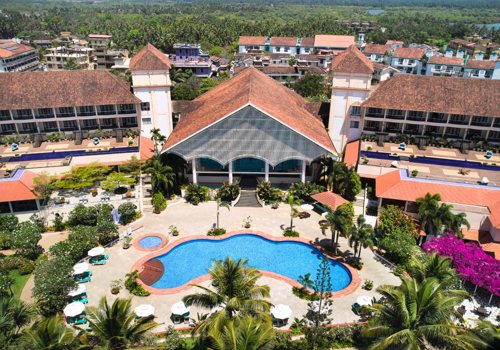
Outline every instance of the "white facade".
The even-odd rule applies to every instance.
[[[297,50],[296,46],[270,46],[270,51],[273,53],[282,53],[294,55],[298,53]]]
[[[390,62],[390,65],[400,70],[402,74],[416,74],[420,75],[422,70],[422,62],[418,59],[409,58],[395,57],[391,57],[389,58]]]
[[[263,45],[239,45],[239,53],[246,53],[250,50],[260,50],[264,51],[265,50],[265,46]]]

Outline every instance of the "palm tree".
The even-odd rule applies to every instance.
[[[339,232],[346,232],[352,224],[352,218],[351,213],[348,212],[345,207],[341,205],[335,210],[331,207],[325,204],[324,208],[327,213],[325,217],[327,222],[322,225],[322,231],[323,235],[326,235],[326,230],[329,225],[332,236],[332,250],[335,250],[335,254],[337,254],[337,247]]]
[[[80,65],[77,62],[75,58],[70,57],[70,58],[67,59],[66,63],[63,68],[65,70],[79,70],[81,69]]]
[[[291,221],[290,230],[294,229],[293,228],[293,220],[294,216],[298,215],[298,211],[295,207],[303,203],[303,200],[296,198],[292,195],[289,195],[288,199],[287,201],[290,206],[291,212],[290,211]]]
[[[267,323],[271,321],[270,313],[271,303],[262,298],[270,298],[270,287],[266,285],[261,286],[256,284],[257,281],[262,275],[256,268],[248,267],[248,260],[244,259],[234,260],[229,256],[223,261],[213,261],[213,265],[208,270],[211,277],[211,284],[215,290],[210,289],[202,286],[193,284],[204,292],[188,295],[183,298],[184,303],[188,306],[196,306],[210,310],[216,307],[221,307],[220,311],[213,313],[205,320],[196,325],[194,329],[194,333],[206,334],[210,330],[215,328],[222,332],[225,324],[234,319],[238,320],[248,316],[257,319],[261,319]]]
[[[436,217],[432,221],[434,227],[437,233],[441,233],[443,226],[447,232],[451,229],[455,216],[451,211],[454,205],[442,203],[438,209],[436,213]]]
[[[136,315],[131,309],[131,304],[132,298],[124,299],[118,298],[109,306],[105,295],[99,302],[98,307],[86,307],[87,313],[84,317],[88,322],[91,329],[91,333],[99,338],[99,344],[106,349],[112,350],[125,349],[130,343],[138,342],[153,331],[151,330],[160,325],[153,321],[154,316],[143,317],[135,321]]]
[[[256,320],[250,317],[246,317],[240,321],[231,320],[225,325],[222,331],[215,328],[210,330],[206,340],[209,345],[209,349],[218,350],[269,350],[273,349],[276,338],[275,332],[272,325],[265,323],[260,320]]]
[[[224,207],[228,209],[229,212],[230,210],[230,205],[228,203],[224,202],[219,198],[216,199],[217,209],[217,229],[219,229],[219,209],[220,207]]]
[[[432,195],[428,192],[424,197],[420,197],[416,199],[416,202],[419,206],[419,211],[418,213],[421,224],[427,234],[432,234],[434,229],[433,220],[436,216],[438,208],[439,202],[441,199],[441,195],[438,193]]]
[[[327,186],[333,191],[340,194],[340,188],[342,188],[347,175],[346,172],[346,166],[344,163],[335,161],[336,162],[331,163],[328,170],[329,175],[328,176]]]
[[[152,137],[151,135],[151,140],[154,141],[155,153],[156,154],[157,154],[157,150],[158,144],[166,141],[166,137],[165,136],[160,134],[160,129],[158,128],[153,128],[151,131]]]
[[[357,259],[360,261],[360,257],[362,248],[368,248],[373,249],[374,244],[371,238],[374,232],[373,226],[366,224],[366,221],[363,215],[359,215],[357,221],[357,227],[353,225],[354,226],[349,227],[347,234],[349,237],[349,246],[352,248],[354,245],[354,257],[359,252]]]
[[[428,260],[422,261],[418,257],[412,256],[407,267],[410,274],[418,283],[422,283],[426,279],[431,278],[435,278],[441,283],[445,284],[461,276],[451,267],[451,259],[446,257],[439,257],[435,252],[428,257]]]
[[[404,275],[398,274],[402,281],[401,286],[384,285],[377,288],[377,292],[383,296],[384,304],[377,303],[366,307],[366,311],[373,312],[380,321],[380,325],[366,325],[362,332],[362,336],[377,338],[375,342],[368,348],[372,350],[395,349],[411,349],[420,350],[432,348],[447,349],[473,349],[485,347],[485,343],[465,328],[455,325],[455,318],[460,316],[453,307],[461,303],[463,299],[469,296],[466,291],[459,291],[454,295],[449,295],[443,291],[444,285],[434,278],[427,278],[420,283],[415,279],[411,279]]]
[[[39,309],[39,303],[37,302],[29,304],[13,297],[4,297],[0,299],[0,332],[3,336],[2,340],[8,349],[8,344],[11,344],[23,336],[23,329],[27,326],[37,317]]]
[[[49,350],[61,350],[80,349],[79,342],[80,344],[79,338],[73,336],[74,334],[72,330],[65,325],[62,317],[55,316],[50,318],[42,319],[33,325],[27,332],[26,340],[30,349]],[[82,347],[81,349],[86,349]]]
[[[167,195],[167,199],[169,198],[168,191],[169,187],[173,186],[174,172],[173,174],[172,169],[168,166],[163,166],[158,160],[154,160],[151,166],[147,168],[145,172],[151,175],[151,183],[153,188],[153,192],[159,191],[163,187],[166,191]]]
[[[464,225],[469,229],[471,228],[470,224],[466,218],[466,213],[462,212],[455,215],[454,216],[453,221],[451,225],[451,230],[456,233],[456,234],[459,239],[463,239],[462,228]]]
[[[170,79],[172,83],[176,83],[185,82],[185,79],[181,69],[177,69],[174,64],[171,64],[171,68],[169,71]]]
[[[498,345],[500,344],[500,329],[496,329],[493,324],[487,321],[478,321],[476,327],[472,331],[485,342],[489,344],[492,349],[498,349]]]

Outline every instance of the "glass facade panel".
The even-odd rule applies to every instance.
[[[260,172],[264,173],[265,171],[265,162],[259,159],[251,158],[244,158],[233,161],[233,172]]]
[[[291,159],[293,160],[288,160],[278,164],[276,167],[270,167],[270,172],[276,172],[281,173],[285,172],[292,173],[301,173],[302,169],[302,161],[300,160],[295,160]]]
[[[208,158],[198,158],[200,159],[196,159],[196,171],[215,172],[228,172],[228,168],[213,160]]]
[[[26,200],[22,201],[15,201],[11,202],[12,206],[14,212],[33,211],[37,210],[36,200]]]

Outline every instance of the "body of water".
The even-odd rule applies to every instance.
[[[367,10],[366,13],[368,14],[377,15],[385,11],[386,10]]]
[[[242,258],[248,259],[248,265],[263,270],[283,275],[297,281],[300,277],[311,272],[311,279],[315,279],[318,267],[324,256],[319,250],[307,244],[296,242],[275,242],[256,235],[244,234],[217,241],[201,239],[187,242],[176,247],[167,253],[152,260],[160,260],[165,267],[164,275],[151,287],[161,289],[168,289],[181,286],[200,276],[207,274],[213,259],[223,260],[229,255],[235,260]],[[338,291],[344,289],[350,284],[352,277],[348,269],[342,264],[330,259],[332,291]]]

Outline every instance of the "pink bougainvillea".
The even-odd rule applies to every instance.
[[[469,280],[473,283],[486,289],[493,294],[500,296],[500,261],[486,254],[478,244],[474,243],[465,243],[457,238],[452,231],[439,238],[435,238],[430,241],[425,243],[423,247],[427,254],[436,253],[440,256],[451,258],[452,265],[458,273],[463,274],[462,280]]]

